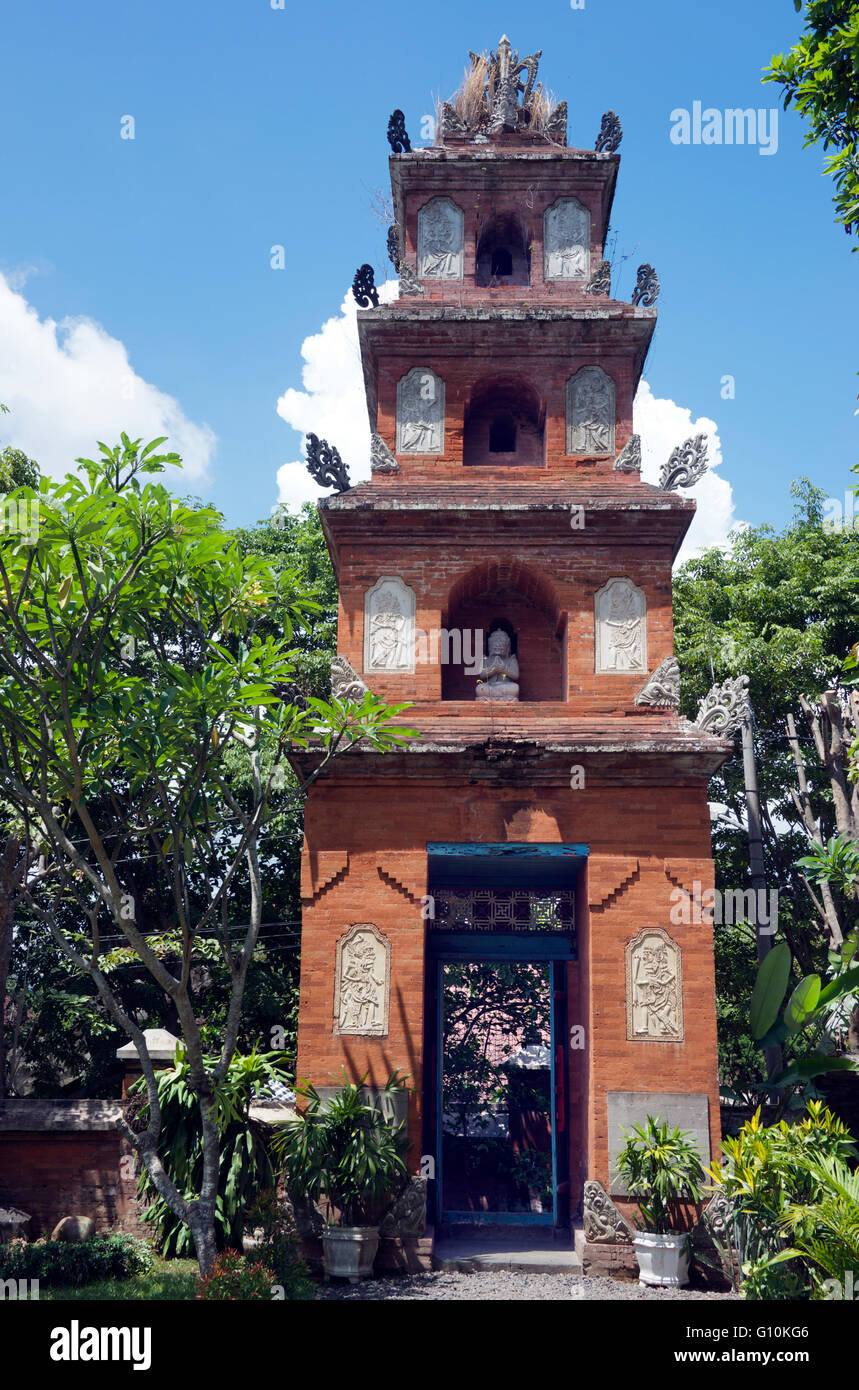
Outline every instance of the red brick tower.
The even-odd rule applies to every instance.
[[[411,1075],[411,1169],[426,1176],[430,1219],[463,1220],[462,1199],[444,1192],[440,991],[444,962],[539,962],[551,989],[551,1037],[543,1037],[551,1094],[552,1208],[541,1217],[563,1228],[584,1214],[592,1257],[614,1258],[593,1210],[605,1204],[595,1182],[625,1205],[611,1166],[622,1128],[652,1112],[694,1131],[707,1157],[720,1142],[712,930],[708,923],[675,923],[672,906],[713,886],[707,784],[728,746],[678,716],[670,568],[695,510],[692,500],[642,482],[631,408],[657,318],[647,266],[632,304],[612,299],[604,243],[618,171],[619,124],[610,112],[594,151],[566,147],[566,105],[549,112],[535,79],[537,58],[519,61],[504,39],[487,67],[478,111],[444,105],[437,144],[390,157],[400,299],[359,312],[359,331],[373,441],[373,479],[320,502],[320,515],[340,586],[339,652],[368,686],[385,700],[416,702],[405,719],[420,735],[404,752],[346,754],[310,789],[301,885],[304,905],[298,1072],[323,1088],[366,1073],[379,1083],[396,1067]],[[472,1204],[476,1219],[498,1217],[485,1195]]]

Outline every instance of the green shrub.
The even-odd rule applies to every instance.
[[[843,1213],[830,1203],[833,1195],[837,1197],[837,1174],[847,1162],[855,1161],[857,1148],[848,1129],[819,1101],[809,1101],[806,1116],[798,1123],[781,1122],[768,1127],[761,1124],[759,1109],[736,1136],[723,1140],[723,1166],[712,1165],[708,1172],[731,1205],[724,1240],[716,1242],[724,1271],[746,1299],[807,1299],[814,1291],[815,1280],[808,1261],[815,1261],[825,1270],[827,1260],[818,1258],[823,1247],[810,1244],[816,1240],[837,1242],[837,1223]],[[788,1232],[796,1231],[794,1246],[807,1240],[808,1251],[788,1247]],[[841,1206],[850,1207],[846,1195]]]
[[[637,1200],[641,1214],[640,1227],[647,1232],[664,1234],[677,1228],[671,1223],[681,1218],[681,1202],[698,1202],[701,1196],[704,1174],[697,1148],[689,1133],[647,1115],[644,1125],[635,1125],[617,1156],[616,1163],[618,1175],[626,1182],[629,1196]]]
[[[197,1298],[203,1300],[225,1300],[242,1301],[254,1299],[272,1300],[272,1273],[260,1261],[250,1261],[244,1256],[233,1250],[228,1250],[219,1255],[215,1261],[212,1273],[207,1277],[200,1280]]]
[[[28,1244],[0,1245],[0,1279],[21,1278],[37,1279],[48,1286],[81,1285],[107,1279],[127,1279],[150,1273],[154,1266],[153,1252],[145,1241],[128,1235],[97,1236],[80,1243],[46,1240]]]

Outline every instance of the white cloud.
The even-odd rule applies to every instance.
[[[696,485],[679,495],[695,497],[698,508],[676,562],[681,564],[705,548],[725,545],[732,526],[743,524],[734,522],[734,506],[731,484],[714,471],[723,460],[717,423],[705,416],[693,421],[691,411],[668,399],[655,397],[648,383],[641,381],[634,402],[634,429],[641,436],[642,454],[642,480],[657,485],[661,468],[675,448],[689,438],[703,433],[708,436],[708,470]]]
[[[370,477],[370,436],[359,351],[355,302],[350,291],[341,303],[339,316],[328,319],[319,331],[303,340],[302,389],[288,388],[277,402],[277,414],[303,436],[311,431],[338,448],[354,483]],[[690,492],[698,502],[698,509],[678,558],[679,563],[707,546],[724,545],[735,521],[731,484],[713,471],[723,461],[717,424],[704,416],[694,422],[690,411],[670,400],[654,397],[647,382],[642,381],[635,399],[635,428],[642,438],[642,478],[657,484],[661,466],[676,446],[700,432],[708,435],[709,470]],[[280,466],[277,477],[280,502],[295,510],[329,490],[318,488],[307,472],[303,458]],[[398,281],[392,279],[379,288],[382,303],[397,298]]]
[[[0,424],[3,440],[19,448],[38,462],[43,473],[57,477],[73,470],[75,457],[95,457],[99,438],[109,445],[118,442],[121,431],[145,441],[167,434],[169,448],[183,456],[183,470],[163,474],[164,482],[178,491],[205,477],[217,439],[209,427],[196,425],[187,418],[177,400],[146,381],[131,368],[125,344],[109,335],[101,325],[90,318],[40,319],[38,313],[16,289],[21,283],[21,272],[0,276],[0,400],[10,408]]]
[[[302,345],[302,390],[289,387],[277,401],[277,414],[303,436],[312,431],[338,449],[354,483],[370,477],[370,434],[357,330],[357,307],[350,289],[341,304],[339,316],[328,319],[317,334],[307,336]],[[297,511],[304,501],[316,499],[331,490],[319,488],[308,474],[303,456],[299,461],[284,463],[277,472],[279,501]],[[385,303],[397,299],[399,280],[389,280],[379,287],[380,302]]]

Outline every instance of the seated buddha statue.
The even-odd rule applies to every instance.
[[[490,632],[487,644],[488,652],[484,658],[476,689],[476,699],[480,701],[519,701],[519,665],[516,656],[511,653],[511,642],[508,633],[499,627]]]

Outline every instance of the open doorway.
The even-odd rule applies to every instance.
[[[523,961],[441,961],[439,986],[441,1007],[441,1202],[448,1220],[488,1220],[548,1224],[555,1220],[555,1161],[553,1135],[552,963]]]

